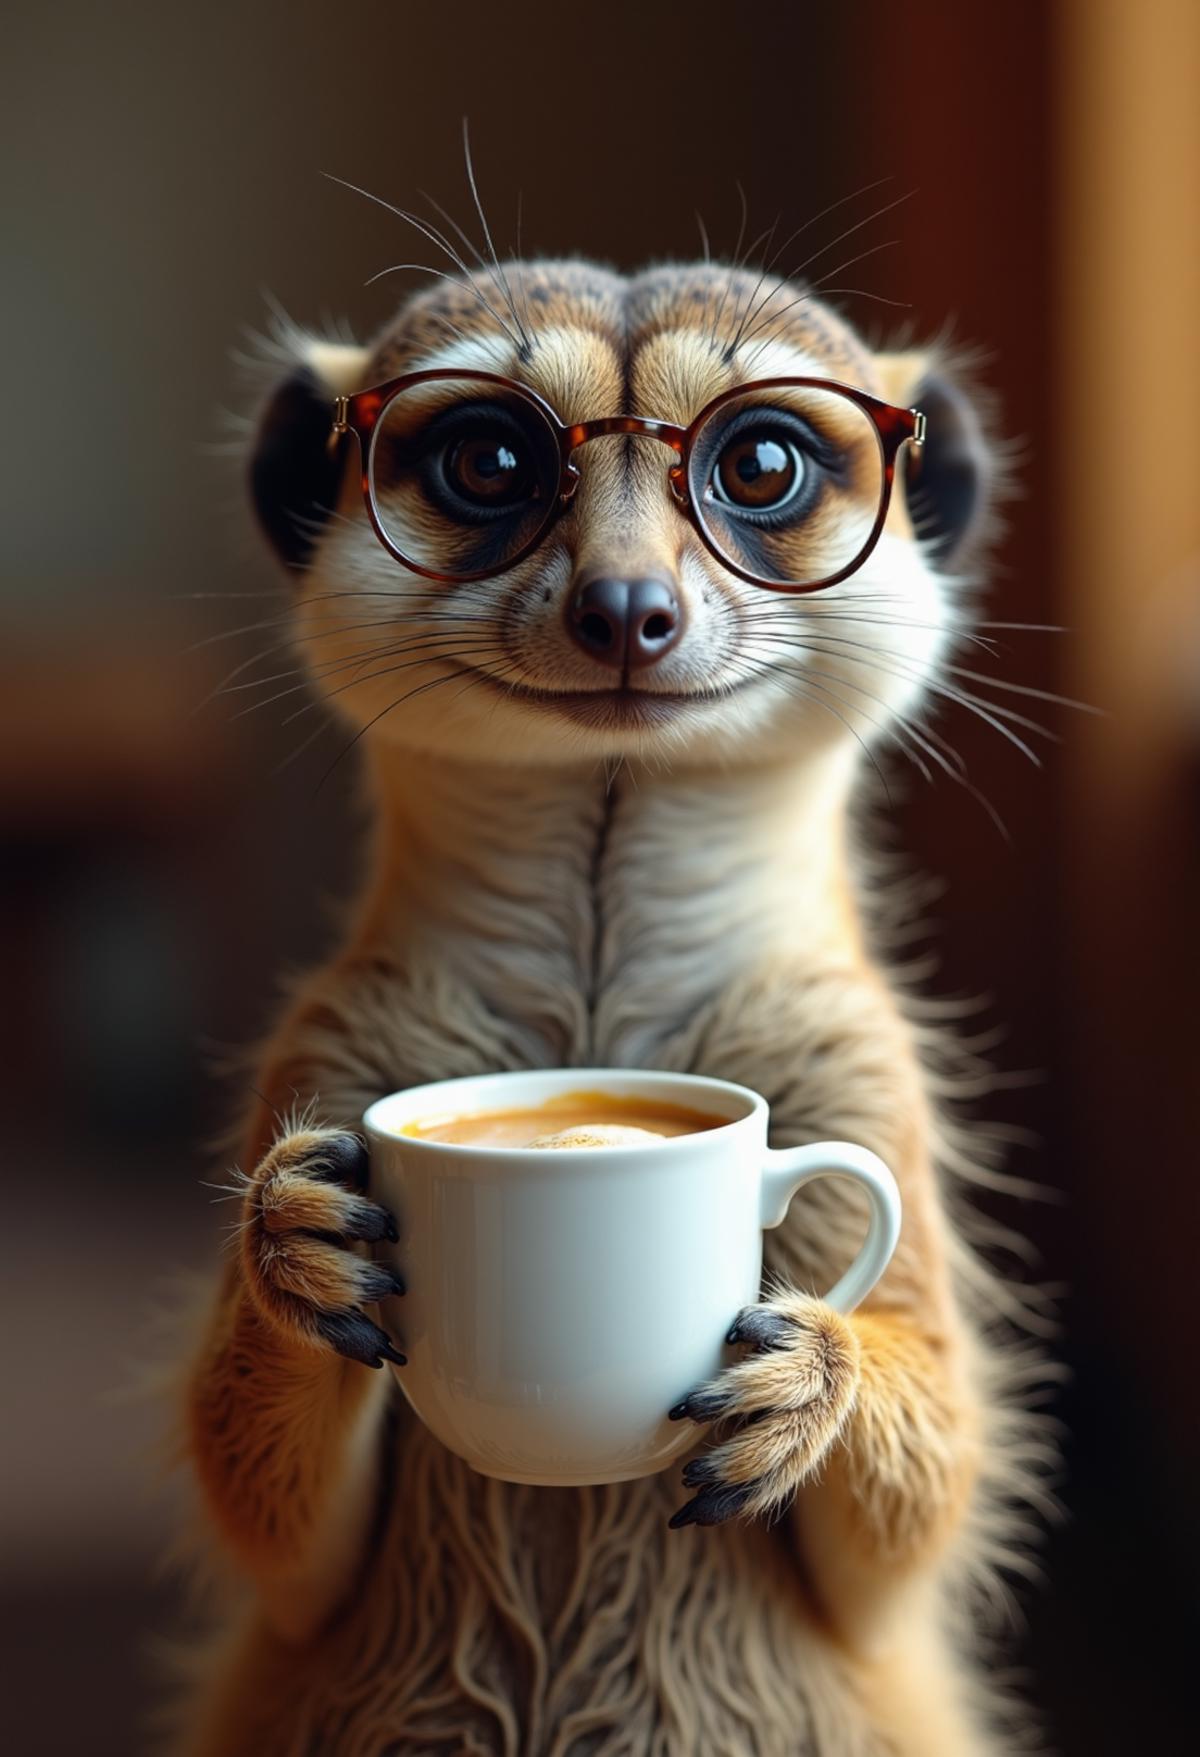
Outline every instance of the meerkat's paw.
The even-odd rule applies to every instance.
[[[822,1302],[795,1293],[743,1309],[728,1335],[729,1343],[748,1345],[754,1351],[684,1399],[670,1413],[672,1418],[730,1425],[730,1432],[710,1452],[687,1463],[682,1482],[697,1494],[669,1520],[672,1527],[716,1524],[737,1515],[766,1515],[781,1508],[828,1454],[853,1408],[859,1377],[859,1345],[849,1322]]]
[[[407,1364],[383,1329],[364,1313],[362,1306],[405,1291],[402,1279],[392,1268],[361,1255],[353,1245],[399,1238],[392,1216],[363,1193],[368,1165],[365,1144],[346,1130],[308,1129],[286,1135],[274,1144],[246,1183],[241,1256],[251,1296],[270,1321],[300,1342],[318,1349],[329,1349],[374,1368],[386,1360]]]

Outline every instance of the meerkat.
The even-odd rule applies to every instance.
[[[975,405],[933,350],[876,351],[803,286],[706,262],[624,276],[577,260],[463,272],[409,298],[368,348],[296,334],[257,425],[250,471],[257,516],[294,590],[294,641],[311,680],[345,720],[366,774],[374,819],[368,875],[336,956],[297,984],[258,1069],[240,1157],[242,1218],[186,1381],[183,1425],[207,1528],[244,1587],[188,1701],[176,1750],[190,1757],[384,1757],[384,1753],[505,1753],[509,1757],[973,1757],[1008,1749],[970,1606],[1012,1536],[1030,1454],[1015,1353],[997,1337],[1005,1290],[965,1241],[945,1185],[965,1151],[943,1114],[944,1056],[880,952],[877,916],[897,908],[871,854],[862,805],[879,745],[909,732],[969,620],[962,584],[991,508],[993,472]],[[370,1253],[398,1224],[373,1198],[359,1122],[368,1103],[395,1088],[486,1071],[568,1065],[655,1068],[722,1076],[769,1098],[774,1146],[838,1137],[872,1148],[895,1172],[905,1211],[897,1256],[863,1308],[844,1318],[813,1296],[853,1256],[865,1222],[860,1196],[835,1179],[806,1192],[768,1239],[763,1302],[742,1325],[739,1358],[675,1410],[696,1432],[686,1469],[589,1489],[535,1489],[478,1476],[415,1420],[385,1363],[403,1375],[404,1288]],[[874,474],[895,473],[885,522],[868,545]],[[715,404],[700,444],[679,440]]]

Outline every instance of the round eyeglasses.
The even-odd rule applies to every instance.
[[[619,434],[658,440],[675,454],[666,471],[669,492],[716,560],[748,583],[785,593],[813,592],[843,580],[863,564],[884,529],[900,447],[923,445],[926,420],[919,410],[896,408],[851,386],[815,378],[776,378],[743,384],[714,398],[687,427],[642,417],[616,416],[566,424],[537,392],[502,375],[445,368],[414,373],[336,400],[331,444],[350,431],[359,442],[366,509],[378,539],[400,564],[425,578],[450,583],[489,579],[531,554],[570,504],[581,478],[573,453],[594,439]]]

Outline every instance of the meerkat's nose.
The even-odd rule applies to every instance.
[[[627,580],[602,577],[588,581],[578,588],[567,604],[567,626],[577,645],[600,663],[619,671],[644,669],[656,663],[675,645],[682,631],[682,615],[673,585],[661,577]]]

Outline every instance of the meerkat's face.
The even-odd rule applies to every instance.
[[[978,511],[980,446],[969,408],[918,354],[873,355],[837,316],[795,287],[712,265],[659,269],[628,279],[581,263],[505,268],[512,304],[485,274],[410,299],[369,351],[298,340],[298,368],[265,412],[253,469],[257,504],[267,532],[297,577],[296,635],[319,689],[373,739],[467,758],[542,763],[638,756],[687,762],[779,760],[837,740],[871,741],[910,713],[944,653],[955,619],[944,560],[965,539]],[[393,407],[376,439],[375,503],[391,539],[432,574],[488,573],[486,578],[436,580],[404,566],[382,545],[366,514],[356,447],[329,448],[334,397],[430,369],[499,374],[535,393],[567,427],[627,414],[685,429],[722,393],[768,380],[805,377],[850,386],[902,407],[924,402],[930,423],[918,541],[902,449],[887,520],[873,549],[850,575],[815,592],[791,596],[748,581],[738,570],[799,581],[836,572],[869,530],[867,482],[880,467],[874,431],[852,405],[818,392],[753,393],[727,404],[692,461],[693,495],[709,507],[707,544],[680,500],[675,453],[653,435],[592,437],[570,454],[572,493],[560,501],[562,457],[533,405],[467,378],[438,380]]]

